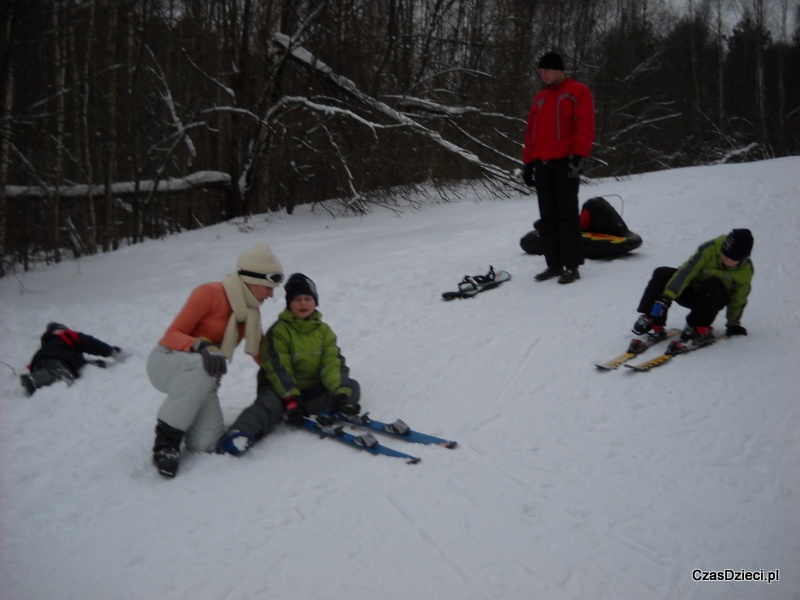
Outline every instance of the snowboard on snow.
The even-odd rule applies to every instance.
[[[489,271],[486,275],[477,275],[475,276],[465,275],[463,279],[458,285],[458,290],[454,291],[444,292],[441,297],[446,300],[470,298],[484,291],[498,287],[500,284],[511,279],[511,274],[504,270],[496,271],[491,265]]]

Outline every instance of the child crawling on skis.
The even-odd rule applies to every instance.
[[[246,452],[252,445],[270,432],[282,418],[289,425],[297,426],[308,416],[329,411],[338,411],[350,415],[359,415],[360,385],[349,376],[349,370],[337,344],[337,337],[329,325],[322,321],[322,314],[317,309],[319,298],[315,282],[301,273],[295,273],[286,281],[285,288],[287,307],[265,334],[260,345],[257,396],[253,404],[243,411],[218,442],[218,451],[238,456]]]
[[[698,346],[713,342],[714,336],[712,324],[719,312],[726,307],[726,336],[747,335],[747,331],[741,321],[751,287],[754,268],[750,256],[753,246],[753,235],[749,229],[734,229],[728,234],[719,236],[702,244],[692,256],[679,268],[661,267],[655,269],[639,303],[638,310],[641,314],[631,330],[638,335],[648,334],[658,339],[666,337],[665,327],[668,311],[673,301],[691,310],[686,318],[686,326],[677,342],[673,342],[673,348],[680,350],[687,344]]]

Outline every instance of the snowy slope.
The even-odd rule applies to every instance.
[[[533,197],[493,201],[471,191],[457,203],[427,205],[421,210],[332,219],[321,211],[297,210],[294,216],[258,216],[0,280],[1,395],[0,597],[4,600],[140,599],[185,600],[408,598],[428,599],[795,599],[800,597],[800,457],[798,392],[800,257],[800,157],[758,163],[673,170],[582,186],[581,197],[622,195],[625,221],[645,239],[641,248],[622,260],[586,262],[580,282],[567,286],[531,280],[544,261],[522,253],[517,242],[538,215]],[[244,457],[189,454],[176,480],[163,480],[149,462],[156,413],[162,398],[145,377],[145,359],[194,286],[226,275],[242,251],[263,240],[272,246],[288,273],[301,270],[317,281],[324,316],[338,334],[341,347],[363,390],[365,408],[377,417],[402,417],[414,427],[460,441],[457,450],[390,444],[423,457],[418,466],[372,456],[282,426]],[[735,227],[750,227],[756,237],[754,289],[743,322],[751,334],[689,356],[646,374],[596,371],[592,365],[626,347],[639,296],[653,268],[683,262],[701,242]],[[104,370],[88,367],[74,387],[53,386],[26,400],[14,374],[30,359],[46,322],[55,319],[129,350],[129,360]],[[220,393],[227,422],[254,398],[256,365],[239,348]],[[512,272],[513,280],[471,300],[443,302],[439,293],[454,287],[465,273],[480,274],[491,265]],[[779,582],[693,582],[693,570],[779,571]],[[284,305],[281,293],[261,309],[266,327]],[[686,309],[675,307],[669,324],[680,327]]]

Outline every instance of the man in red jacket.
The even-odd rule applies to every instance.
[[[525,137],[523,161],[523,178],[526,184],[536,189],[540,213],[540,219],[537,226],[542,242],[547,269],[534,277],[538,282],[557,277],[560,284],[571,283],[580,277],[578,267],[583,261],[578,195],[581,174],[585,160],[590,154],[595,135],[595,120],[592,94],[587,86],[565,76],[563,59],[553,51],[541,56],[538,66],[540,77],[546,87],[534,97],[529,114]]]

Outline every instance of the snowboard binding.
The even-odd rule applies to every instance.
[[[444,300],[450,300],[456,298],[469,298],[474,296],[480,292],[497,287],[501,283],[510,279],[511,277],[507,271],[500,271],[496,272],[491,265],[487,274],[483,275],[474,275],[476,276],[465,275],[463,279],[458,285],[458,291],[442,293]]]

